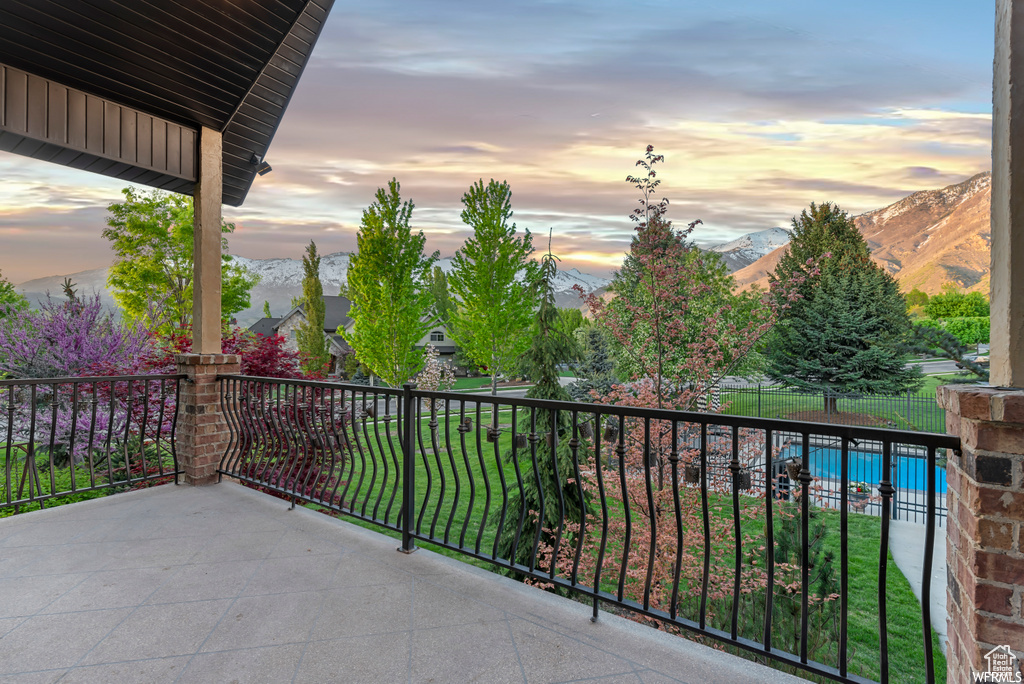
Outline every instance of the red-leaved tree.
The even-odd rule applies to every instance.
[[[588,551],[576,557],[563,551],[555,561],[565,573],[578,561],[585,576],[600,572],[603,582],[622,583],[625,598],[697,620],[703,602],[709,624],[720,624],[729,617],[735,600],[742,603],[767,588],[767,576],[763,568],[763,521],[768,504],[782,518],[792,513],[765,494],[766,466],[778,444],[768,445],[764,430],[703,427],[697,422],[625,418],[621,434],[593,462],[605,469],[587,478],[586,487],[595,488],[594,478],[601,475],[606,496],[621,514],[607,516],[609,550],[600,563],[598,520],[586,520]],[[640,207],[630,216],[637,224],[629,255],[612,285],[610,302],[591,295],[586,299],[593,317],[615,342],[620,369],[628,369],[628,381],[614,386],[607,395],[593,397],[598,404],[693,411],[713,387],[741,363],[774,326],[781,312],[798,297],[799,280],[779,283],[752,303],[731,295],[732,280],[687,241],[700,220],[678,231],[666,216],[668,200],[654,198],[659,184],[655,167],[664,160],[648,145],[645,157],[636,163],[645,173],[626,178],[640,193]],[[782,562],[777,568],[776,587],[792,587],[800,570]],[[743,547],[737,571],[736,535]]]

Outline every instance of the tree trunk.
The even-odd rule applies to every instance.
[[[824,397],[824,409],[826,413],[830,416],[837,414],[837,397],[833,395],[825,394]]]
[[[497,372],[492,372],[492,380],[491,384],[492,396],[496,396],[497,392]]]

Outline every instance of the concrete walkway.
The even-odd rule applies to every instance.
[[[915,595],[920,603],[922,595],[923,575],[923,566],[925,555],[925,528],[923,524],[905,521],[893,520],[890,524],[889,548],[896,564],[908,580]],[[946,548],[946,528],[937,526],[932,554],[931,582],[930,587],[932,625],[937,633],[943,654],[947,652],[947,608],[946,601],[947,579]]]
[[[802,680],[605,613],[597,623],[589,622],[590,608],[422,549],[409,556],[396,552],[394,539],[302,509],[289,511],[285,502],[233,484],[224,483],[206,488],[167,486],[85,502],[0,520],[0,682],[119,682],[585,682],[648,684],[672,682],[798,682]]]

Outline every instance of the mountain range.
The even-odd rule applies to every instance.
[[[916,287],[932,295],[950,281],[966,289],[987,292],[989,276],[991,174],[981,173],[961,183],[938,190],[916,192],[892,205],[854,217],[855,223],[866,239],[873,259],[899,280],[905,292]],[[767,287],[768,277],[787,248],[790,231],[774,226],[707,249],[720,254],[741,289],[756,285]],[[234,255],[236,262],[262,276],[251,295],[252,307],[237,314],[238,323],[248,325],[262,317],[263,301],[269,302],[272,314],[279,317],[290,310],[292,298],[301,295],[302,265],[300,259],[254,259]],[[35,303],[50,293],[59,294],[65,276],[75,282],[82,293],[98,292],[104,304],[114,307],[113,297],[106,287],[107,269],[95,269],[67,275],[50,276],[21,283],[17,289]],[[585,273],[574,268],[558,272],[555,283],[557,305],[576,308],[582,304],[574,286],[578,285],[585,293],[602,292],[611,280]],[[350,253],[340,252],[322,256],[320,275],[325,294],[336,294],[346,279]],[[447,273],[452,270],[452,258],[439,259],[438,265]]]
[[[886,207],[855,216],[854,223],[866,239],[872,259],[898,280],[904,292],[917,288],[929,294],[937,294],[948,282],[971,291],[988,292],[990,261],[990,226],[991,174],[986,171],[960,183],[937,190],[920,191]],[[782,246],[733,273],[737,283],[743,289],[755,285],[767,287],[769,276],[788,247]]]
[[[260,276],[260,281],[253,289],[250,297],[251,307],[236,314],[239,325],[247,326],[263,317],[263,302],[268,302],[273,316],[282,316],[290,310],[292,298],[302,295],[303,268],[301,260],[284,258],[255,259],[233,255],[233,261]],[[82,293],[99,293],[104,306],[115,307],[114,299],[106,284],[108,268],[89,270],[67,275],[50,276],[21,283],[15,288],[35,303],[45,298],[47,293],[59,296],[65,278],[70,278]],[[608,278],[587,274],[574,268],[557,272],[554,286],[558,306],[577,308],[582,303],[574,287],[578,286],[587,294],[606,287],[610,282]],[[326,295],[336,295],[346,280],[350,254],[344,251],[322,256],[320,267],[320,278]],[[447,274],[452,270],[452,257],[439,259],[437,263]]]

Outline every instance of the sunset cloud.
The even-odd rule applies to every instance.
[[[553,246],[565,266],[605,275],[615,269],[629,243],[635,194],[623,180],[648,143],[664,155],[662,192],[671,200],[670,216],[681,225],[699,217],[705,223],[693,237],[706,244],[729,240],[745,232],[783,225],[811,201],[833,200],[854,214],[884,206],[915,190],[941,187],[990,168],[991,17],[945,0],[907,7],[868,0],[857,8],[830,7],[808,0],[730,3],[730,9],[680,7],[682,3],[530,2],[475,7],[451,0],[352,4],[338,1],[268,156],[274,173],[258,178],[244,207],[225,211],[238,228],[231,240],[232,251],[250,257],[298,256],[311,238],[323,253],[353,249],[360,216],[376,189],[395,176],[416,204],[414,223],[428,235],[428,247],[450,256],[468,234],[459,217],[461,195],[478,177],[509,180],[518,225],[545,237],[554,228]],[[101,234],[106,204],[120,199],[118,182],[11,155],[0,155],[0,238],[4,242],[0,270],[16,280],[107,265],[110,255]],[[950,48],[952,35],[964,36],[963,47]]]

